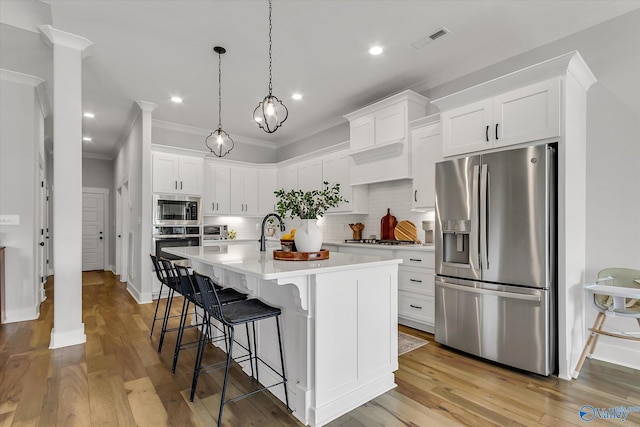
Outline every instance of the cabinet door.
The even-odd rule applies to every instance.
[[[418,128],[412,130],[411,138],[412,150],[412,173],[413,183],[412,206],[414,209],[435,207],[435,163],[441,159],[442,143],[440,131],[440,124],[438,123]]]
[[[494,97],[493,106],[495,123],[491,133],[494,139],[494,147],[505,146],[525,142],[560,136],[560,80],[556,78],[519,89]]]
[[[275,169],[261,169],[258,173],[258,215],[265,215],[276,210],[276,198],[274,192],[277,186],[277,174]]]
[[[320,159],[302,163],[298,166],[298,185],[301,190],[305,191],[319,190],[323,188],[322,175],[322,161]]]
[[[405,133],[407,124],[405,108],[405,103],[399,103],[385,108],[379,111],[375,115],[375,143],[376,145],[394,142],[404,139],[406,135]]]
[[[202,194],[203,164],[203,159],[199,158],[185,157],[179,157],[179,189],[182,194],[198,195],[198,196]]]
[[[327,212],[331,213],[338,212],[346,212],[352,210],[352,188],[349,184],[350,174],[350,158],[346,155],[341,155],[324,158],[322,168],[323,181],[328,181],[330,186],[336,183],[340,183],[340,193],[347,202],[341,202],[337,207],[329,209]]]
[[[204,168],[203,203],[203,215],[216,215],[229,214],[230,198],[230,166],[216,164],[212,162],[206,162]]]
[[[244,182],[243,189],[244,187],[244,215],[258,215],[258,170],[251,168],[243,168]]]
[[[278,169],[277,174],[277,189],[286,189],[284,190],[298,189],[298,165],[290,165]]]
[[[350,122],[350,149],[353,151],[364,149],[371,147],[375,144],[375,119],[373,114],[372,114],[354,120]]]
[[[233,215],[241,215],[245,214],[244,195],[244,174],[242,168],[232,167],[230,171],[230,213]]]
[[[491,130],[493,122],[493,99],[487,99],[478,102],[449,110],[442,113],[441,118],[442,122],[443,152],[443,156],[449,156],[477,151],[491,148],[492,144],[491,134]]]
[[[177,156],[161,153],[153,153],[152,158],[152,188],[154,193],[179,193],[178,171],[179,169],[179,159]]]

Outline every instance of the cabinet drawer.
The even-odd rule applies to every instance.
[[[413,266],[429,268],[435,268],[435,256],[434,252],[418,251],[403,251],[396,251],[395,255],[399,258],[403,258],[403,266]]]
[[[433,296],[435,287],[434,284],[434,271],[430,269],[400,266],[399,271],[399,279],[398,286],[400,290],[411,291],[426,295]]]
[[[409,318],[421,322],[430,324],[434,324],[434,320],[435,306],[433,297],[418,295],[409,292],[399,291],[398,298],[398,312],[400,317]]]

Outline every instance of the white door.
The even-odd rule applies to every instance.
[[[121,247],[123,239],[122,238],[122,189],[121,187],[116,190],[116,205],[115,209],[116,219],[116,226],[115,257],[115,274],[120,276],[121,272],[121,253],[122,247]]]
[[[104,194],[83,192],[83,203],[82,228],[83,232],[82,245],[82,271],[95,270],[104,270],[104,249],[105,245],[104,224]]]

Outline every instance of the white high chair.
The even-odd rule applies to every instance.
[[[591,358],[596,346],[598,338],[601,335],[640,342],[640,336],[634,336],[629,333],[620,332],[620,333],[601,330],[605,320],[609,316],[614,316],[635,318],[640,326],[640,270],[619,268],[609,268],[599,272],[597,282],[585,284],[584,287],[598,313],[593,328],[589,328],[590,334],[575,369],[571,374],[574,379],[578,377],[586,357]]]

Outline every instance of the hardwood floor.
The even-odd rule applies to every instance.
[[[215,426],[218,409],[222,371],[201,376],[194,404],[187,401],[194,360],[194,349],[181,352],[176,375],[170,373],[176,334],[167,334],[162,352],[157,354],[158,324],[151,339],[148,334],[155,304],[138,305],[112,273],[98,273],[104,283],[99,285],[94,272],[87,276],[88,286],[83,286],[83,318],[87,340],[86,344],[53,350],[48,349],[53,319],[53,284],[51,279],[46,286],[48,298],[42,305],[39,320],[0,325],[0,426]],[[432,335],[401,326],[402,331],[427,339],[430,343],[400,357],[395,389],[344,415],[328,425],[344,427],[399,426],[505,426],[528,425],[560,426],[583,425],[578,411],[584,404],[599,408],[640,407],[640,371],[587,359],[578,381],[568,381],[525,374],[460,354],[435,343]],[[261,393],[226,406],[223,421],[226,426],[301,426],[283,405],[268,393]],[[605,422],[596,417],[589,425],[640,425],[640,412],[633,412],[623,423],[619,418]],[[234,369],[229,393],[251,387],[251,381],[238,369]],[[222,353],[210,347],[205,358],[212,360],[221,359]],[[176,301],[174,311],[178,312],[182,301]]]

